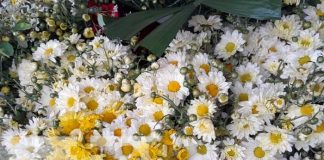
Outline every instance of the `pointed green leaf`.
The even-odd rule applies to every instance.
[[[181,10],[183,8],[168,8],[164,9],[159,9],[147,11],[144,11],[130,14],[129,16],[124,17],[105,26],[106,34],[109,38],[119,38],[123,40],[127,40],[129,39],[138,32],[150,24],[164,17],[177,12]]]
[[[1,42],[0,45],[0,55],[2,55],[8,57],[12,56],[14,52],[14,50],[11,44],[7,42]]]
[[[19,22],[12,28],[14,32],[15,31],[22,31],[26,30],[31,29],[32,26],[30,26],[32,25],[26,22]]]
[[[277,19],[281,17],[281,14],[282,0],[205,0],[201,3],[215,9],[228,13],[240,16],[245,17],[253,18],[261,20],[268,19]]]
[[[187,20],[195,8],[195,6],[194,5],[190,5],[185,8],[160,25],[141,41],[140,40],[139,45],[144,47],[148,49],[154,54],[157,56],[161,56],[169,44],[170,42],[175,36],[178,31]]]

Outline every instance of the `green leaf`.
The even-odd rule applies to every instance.
[[[140,40],[139,45],[144,47],[148,49],[154,54],[157,56],[161,56],[169,44],[170,42],[175,36],[178,31],[187,20],[195,8],[195,6],[193,5],[189,5],[184,8],[184,9],[177,13],[166,21],[164,22],[154,30],[147,36],[141,41]]]
[[[14,52],[13,46],[11,44],[7,42],[1,42],[0,45],[0,55],[2,55],[8,57],[12,56]]]
[[[228,13],[240,16],[245,17],[253,18],[261,20],[268,19],[277,19],[281,17],[281,14],[282,0],[205,0],[201,3],[215,9]]]
[[[22,31],[26,30],[31,29],[32,26],[30,26],[32,25],[26,22],[19,22],[12,28],[14,32],[15,31]]]
[[[133,13],[128,16],[124,17],[105,26],[106,34],[109,38],[119,38],[123,40],[127,40],[129,39],[138,32],[150,24],[164,17],[180,11],[183,8],[177,7],[179,8],[175,8],[157,9],[155,10],[145,11]]]

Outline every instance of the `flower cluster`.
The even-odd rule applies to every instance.
[[[195,160],[210,160],[217,159],[224,160],[323,159],[324,131],[324,21],[324,1],[316,6],[304,7],[301,14],[287,14],[279,20],[258,24],[241,24],[233,23],[219,15],[196,15],[189,19],[187,30],[180,30],[167,48],[163,57],[157,57],[152,54],[136,54],[132,45],[100,35],[95,36],[91,28],[85,29],[82,35],[78,33],[70,34],[64,38],[44,40],[33,50],[32,54],[21,59],[10,68],[10,75],[17,75],[18,96],[15,100],[16,106],[11,106],[12,111],[21,118],[26,118],[23,123],[17,124],[17,116],[13,116],[7,112],[1,115],[4,124],[8,126],[1,136],[1,142],[12,159],[42,159],[55,160],[59,159],[84,160],[133,159],[154,160],[162,159]],[[285,2],[295,4],[295,0]],[[22,111],[16,109],[17,105],[21,107]]]

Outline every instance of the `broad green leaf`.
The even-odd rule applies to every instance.
[[[14,32],[15,31],[22,31],[26,30],[31,29],[32,26],[30,26],[32,25],[26,22],[19,22],[12,28]]]
[[[282,0],[205,0],[201,3],[203,4],[220,11],[240,16],[245,17],[253,18],[261,20],[268,19],[277,19],[281,17],[281,14]]]
[[[11,44],[7,42],[1,42],[0,45],[0,55],[2,55],[8,57],[12,56],[14,52],[14,50]]]
[[[195,6],[193,5],[189,5],[184,8],[184,9],[177,13],[166,21],[164,22],[154,30],[147,36],[141,41],[140,40],[139,45],[144,47],[148,49],[154,54],[157,56],[161,56],[169,44],[170,42],[175,36],[178,31],[187,20],[195,8]]]
[[[182,8],[178,7],[180,8],[176,8],[156,9],[157,10],[144,11],[130,14],[129,16],[124,17],[105,26],[106,34],[109,38],[119,38],[123,40],[127,40],[144,28],[150,24],[158,20],[159,19],[177,12],[181,10]]]

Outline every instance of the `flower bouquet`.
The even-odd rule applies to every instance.
[[[1,157],[12,160],[118,160],[166,160],[170,159],[185,160],[297,160],[324,159],[324,1],[307,1],[287,0],[283,1],[251,0],[242,1],[232,0],[226,2],[218,0],[192,1],[117,1],[47,0],[3,0],[0,5],[0,36],[1,73],[0,86],[0,131],[2,148]],[[148,10],[134,13],[137,10]]]

